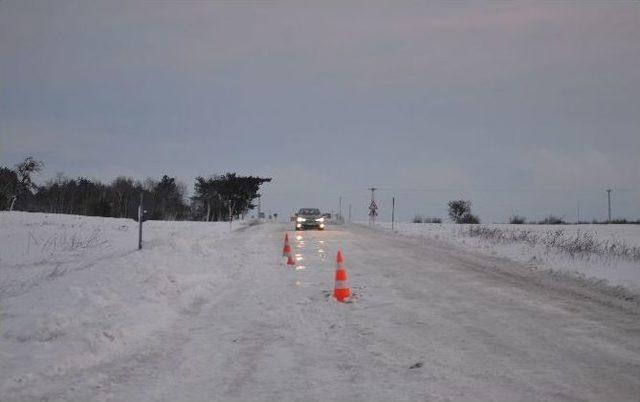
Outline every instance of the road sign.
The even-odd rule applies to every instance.
[[[377,212],[378,207],[374,200],[372,200],[370,205],[369,208],[369,216],[376,216],[378,215]]]
[[[377,188],[373,187],[369,189],[371,192],[371,202],[369,208],[369,224],[371,225],[375,224],[375,219],[377,215],[377,211],[378,207],[374,200],[374,193],[376,189]]]

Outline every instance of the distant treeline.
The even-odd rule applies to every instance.
[[[29,156],[14,168],[0,167],[0,209],[9,209],[25,211],[86,215],[137,219],[137,211],[141,193],[144,199],[145,219],[162,220],[226,220],[242,216],[255,207],[253,201],[259,196],[258,192],[261,185],[272,179],[249,176],[238,176],[234,173],[195,178],[194,196],[186,198],[186,186],[172,177],[165,175],[158,180],[149,178],[142,182],[126,177],[119,177],[108,183],[104,183],[84,177],[70,178],[60,175],[42,185],[36,185],[32,180],[32,176],[42,170],[43,164]]]

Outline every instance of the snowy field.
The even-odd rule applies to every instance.
[[[293,232],[290,224],[235,225],[198,222],[146,222],[144,249],[137,251],[137,224],[131,220],[0,212],[0,401],[157,401],[266,400],[345,401],[431,400],[502,401],[538,400],[563,401],[588,400],[634,401],[640,393],[640,304],[637,299],[599,288],[572,276],[554,276],[505,259],[456,246],[458,239],[445,227],[431,239],[356,226],[329,226],[326,231]],[[330,297],[334,282],[334,255],[341,248],[354,297],[351,303],[339,304]],[[295,268],[283,266],[281,256],[283,234],[288,231],[296,258]]]
[[[230,235],[230,225],[225,223],[146,222],[144,226],[145,250],[137,252],[138,225],[134,220],[33,213],[0,212],[0,356],[0,395],[8,396],[18,389],[25,399],[42,397],[40,386],[54,385],[56,377],[78,372],[116,358],[129,355],[147,344],[152,335],[170,327],[182,314],[197,310],[200,304],[212,295],[213,285],[225,274],[211,265],[223,262],[222,248],[210,247]]]
[[[398,234],[452,242],[469,250],[506,258],[525,264],[532,269],[557,270],[599,280],[605,280],[612,286],[623,286],[635,292],[640,292],[640,225],[521,225],[493,224],[471,225],[408,223],[396,223],[394,229]],[[376,224],[380,228],[391,230],[391,222],[381,222]]]

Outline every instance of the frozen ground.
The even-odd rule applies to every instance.
[[[135,222],[125,220],[0,212],[0,400],[5,401],[38,400],[112,401],[309,400],[589,400],[634,401],[640,394],[640,307],[633,295],[576,278],[530,269],[527,265],[484,254],[436,239],[405,236],[355,226],[330,228],[324,232],[290,232],[298,262],[295,269],[282,266],[280,257],[282,237],[290,225],[268,224],[240,227],[231,233],[227,224],[147,222],[145,249],[135,251]],[[359,296],[352,304],[338,304],[327,297],[333,286],[333,257],[339,247],[344,251],[351,289]]]
[[[596,280],[603,280],[614,286],[623,286],[636,293],[640,293],[640,234],[640,225],[512,225],[500,224],[474,225],[395,223],[394,230],[401,235],[416,236],[427,239],[448,241],[456,244],[465,249],[495,256],[505,257],[524,264],[531,269],[553,270],[576,274]],[[479,228],[488,229],[489,236],[473,234],[472,230]],[[376,223],[379,228],[390,230],[391,222]],[[550,244],[565,245],[564,249]],[[580,246],[584,246],[587,251],[580,250]]]

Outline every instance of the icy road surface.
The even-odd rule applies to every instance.
[[[200,401],[223,400],[498,400],[637,401],[640,395],[640,317],[637,300],[608,289],[597,289],[573,278],[532,271],[505,260],[468,253],[451,244],[397,236],[360,227],[331,227],[326,232],[288,232],[298,261],[295,269],[281,265],[282,234],[291,226],[271,224],[241,228],[229,234],[227,225],[151,222],[145,251],[127,252],[128,243],[111,242],[96,251],[75,251],[53,263],[42,261],[20,267],[10,258],[1,271],[13,280],[0,282],[0,397],[1,401],[28,400]],[[334,259],[337,248],[343,249],[350,286],[359,298],[352,304],[339,304],[326,297],[333,287]],[[116,228],[135,238],[135,224],[104,220]],[[102,238],[108,241],[112,232],[105,230]],[[32,274],[19,276],[20,269]]]

